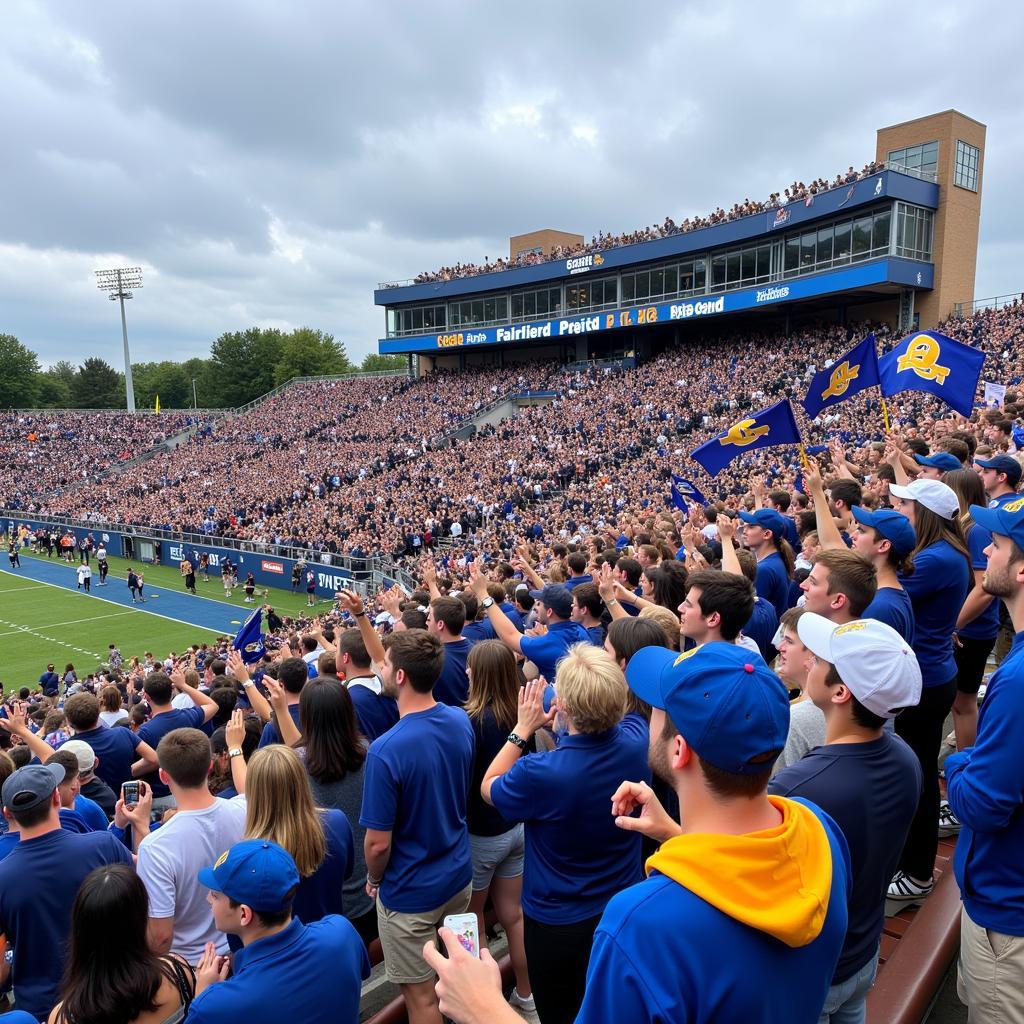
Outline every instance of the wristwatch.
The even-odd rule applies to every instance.
[[[233,758],[237,756],[243,756],[243,750],[239,748],[233,748],[228,751],[229,758]]]
[[[507,742],[514,745],[524,752],[528,749],[528,742],[513,731],[507,736]]]
[[[489,596],[484,598],[480,603],[482,609],[486,610],[493,606],[495,603],[494,599]]]
[[[242,681],[242,688],[247,689],[253,687],[255,684],[251,679],[247,679]]]

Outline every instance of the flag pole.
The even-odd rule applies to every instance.
[[[803,469],[806,471],[810,468],[807,454],[803,443],[801,442],[798,446],[800,456]]]
[[[891,429],[889,413],[886,401],[883,396],[881,399],[881,408],[883,416],[884,429],[886,433],[889,433]]]

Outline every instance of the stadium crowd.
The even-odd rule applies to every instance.
[[[847,185],[884,169],[884,165],[871,160],[858,173],[851,165],[846,173],[838,173],[831,182],[821,177],[808,184],[798,180],[779,192],[774,192],[764,201],[746,199],[727,210],[719,207],[706,216],[686,217],[678,224],[668,215],[662,223],[615,235],[601,230],[591,241],[569,246],[555,246],[549,253],[525,252],[513,258],[485,259],[483,263],[460,263],[417,275],[411,283],[418,284],[446,281],[492,273],[600,252],[619,247],[653,240],[708,227],[786,206],[795,201],[813,202],[813,197],[822,192]]]
[[[109,660],[84,681],[61,681],[52,667],[6,700],[0,721],[2,796],[7,833],[0,837],[0,921],[16,1010],[56,1022],[274,1020],[358,1020],[360,985],[378,952],[412,1022],[513,1022],[521,1010],[553,1022],[641,1020],[863,1021],[885,916],[930,899],[939,837],[959,834],[954,869],[963,896],[959,989],[973,1021],[1020,1019],[1024,961],[1024,780],[1019,755],[1024,716],[1018,664],[1024,656],[1024,531],[1019,338],[1024,304],[945,323],[943,330],[986,350],[985,376],[1008,384],[1003,406],[959,417],[916,392],[891,399],[889,434],[871,401],[852,398],[805,426],[810,462],[768,448],[698,482],[709,502],[678,509],[668,499],[668,477],[698,440],[781,396],[803,397],[807,364],[825,366],[863,327],[808,330],[796,339],[720,337],[619,373],[577,372],[563,379],[560,402],[524,413],[466,444],[417,452],[321,499],[386,493],[401,511],[395,537],[452,495],[466,518],[430,556],[411,548],[419,589],[379,594],[372,608],[346,591],[326,617],[269,624],[265,655],[248,666],[227,640],[134,666],[113,644]],[[515,987],[506,996],[486,946],[489,903],[507,938]],[[948,716],[952,723],[942,801],[938,764]],[[300,429],[320,429],[314,391]],[[400,405],[405,392],[380,390],[371,403]],[[357,404],[335,425],[340,434],[369,407]],[[509,497],[534,472],[542,489]],[[449,958],[434,950],[438,928]]]

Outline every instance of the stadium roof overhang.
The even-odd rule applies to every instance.
[[[380,339],[378,343],[380,354],[414,353],[435,355],[439,352],[493,346],[519,346],[542,345],[588,335],[628,328],[634,329],[674,322],[695,322],[720,315],[791,308],[804,312],[814,308],[834,308],[838,301],[848,305],[894,297],[902,288],[931,289],[934,284],[934,266],[930,263],[886,256],[876,260],[763,286],[657,304],[636,306],[546,320],[402,338]]]

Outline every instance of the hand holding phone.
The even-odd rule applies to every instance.
[[[131,780],[122,783],[122,798],[124,805],[127,809],[133,809],[139,803],[140,789],[140,784],[138,780]]]
[[[480,954],[480,947],[477,915],[470,913],[465,914],[447,915],[443,921],[443,925],[452,931],[463,948],[474,957],[479,958]]]

